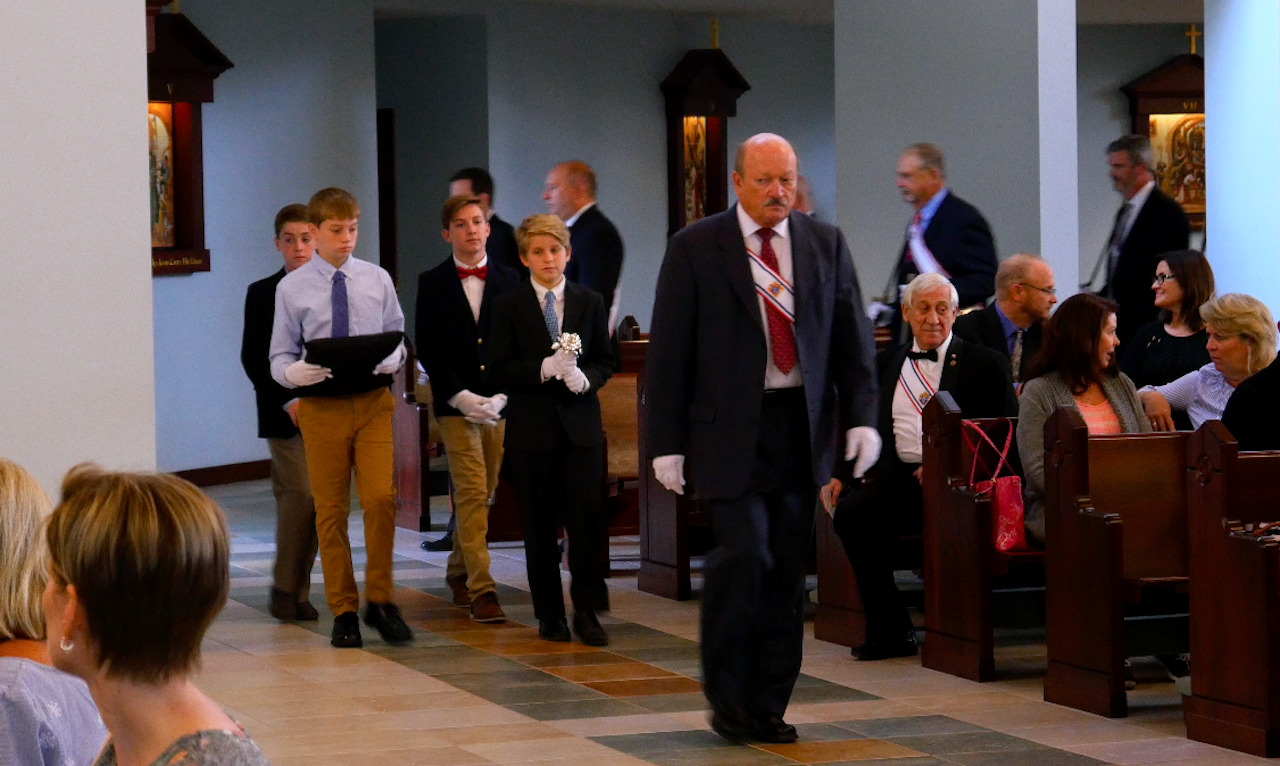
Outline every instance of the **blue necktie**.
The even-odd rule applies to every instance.
[[[349,315],[347,290],[345,284],[346,278],[342,271],[336,271],[332,281],[332,338],[348,337],[350,333],[349,328]]]
[[[553,342],[558,341],[560,336],[555,308],[555,304],[556,298],[553,292],[547,291],[544,302],[543,313],[547,329]]]

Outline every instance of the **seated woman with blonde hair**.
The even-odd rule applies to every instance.
[[[58,766],[88,763],[102,746],[107,734],[84,682],[50,667],[45,644],[45,627],[40,597],[46,582],[47,572],[40,526],[51,511],[51,502],[34,478],[17,464],[0,457],[0,762],[8,766]]]
[[[228,597],[230,545],[225,518],[215,503],[190,483],[170,475],[107,472],[90,464],[73,468],[63,480],[62,499],[46,526],[51,575],[44,597],[48,647],[54,666],[85,680],[111,735],[94,766],[264,766],[268,762],[243,729],[190,682],[199,665],[201,640]]]
[[[1272,315],[1262,302],[1247,294],[1229,293],[1205,303],[1199,310],[1208,334],[1207,349],[1211,362],[1164,385],[1143,387],[1139,392],[1146,416],[1154,430],[1175,430],[1173,411],[1186,412],[1192,429],[1198,429],[1205,421],[1221,419],[1225,407],[1238,385],[1253,374],[1265,368],[1276,358],[1277,330]]]

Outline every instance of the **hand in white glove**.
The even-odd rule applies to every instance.
[[[590,384],[585,374],[580,369],[575,366],[568,371],[564,376],[563,381],[570,391],[576,394],[582,394],[589,388]]]
[[[685,482],[683,469],[685,456],[677,454],[656,457],[652,460],[655,476],[665,488],[683,496]]]
[[[882,445],[880,436],[875,428],[868,426],[859,426],[848,430],[846,436],[845,461],[854,461],[853,474],[854,479],[861,478],[875,464],[879,457]]]
[[[329,368],[307,362],[302,358],[286,367],[284,371],[284,378],[295,387],[303,387],[312,385],[333,377],[332,372]]]
[[[543,380],[549,380],[553,378],[562,379],[573,369],[577,369],[577,356],[570,352],[556,351],[543,360],[541,371]]]
[[[399,370],[404,361],[406,351],[402,342],[394,351],[377,365],[374,369],[374,374],[379,375],[392,374]]]
[[[489,398],[489,403],[486,408],[496,416],[499,415],[506,405],[508,401],[507,394],[499,393]]]
[[[485,405],[489,402],[488,398],[476,394],[468,390],[464,389],[448,399],[448,405],[459,411],[463,416],[469,420],[473,418],[488,419],[488,416],[484,409]]]

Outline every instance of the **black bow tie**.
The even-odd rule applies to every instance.
[[[922,360],[926,359],[934,362],[938,361],[938,356],[936,348],[930,350],[921,352],[909,351],[907,353],[907,357],[912,360]]]

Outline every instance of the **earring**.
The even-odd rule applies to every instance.
[[[70,640],[65,636],[60,639],[59,645],[60,649],[64,652],[71,652],[74,648],[74,641]]]

